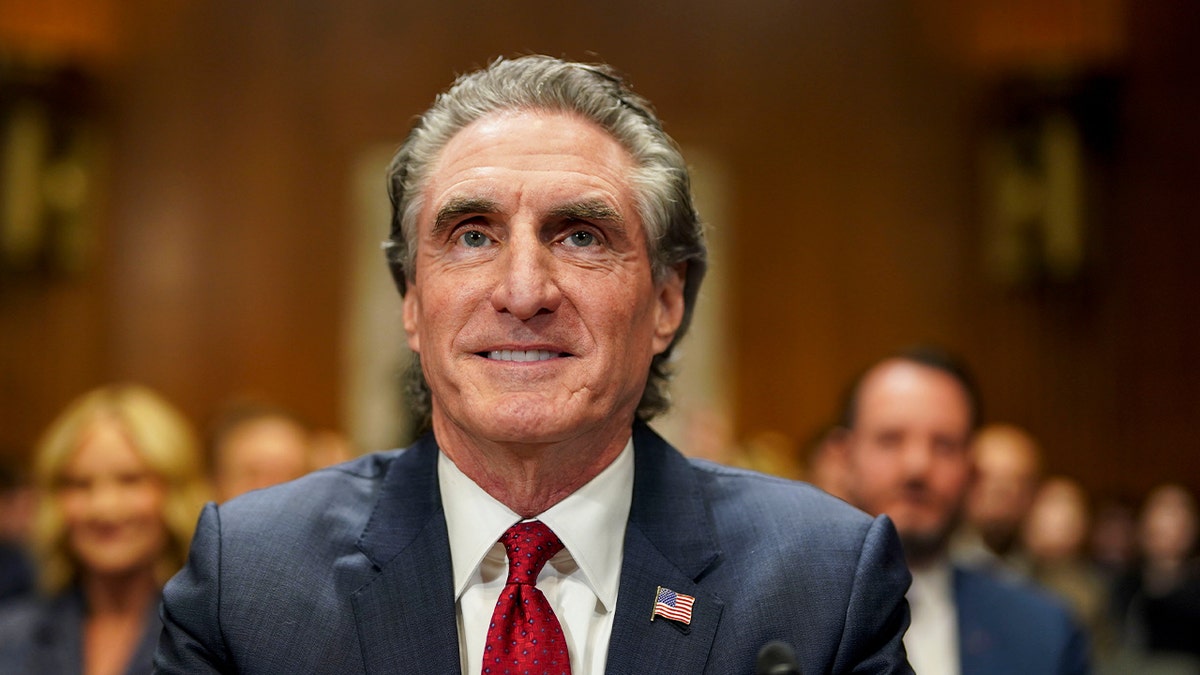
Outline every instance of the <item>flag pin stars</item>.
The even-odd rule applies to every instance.
[[[658,616],[688,625],[691,619],[693,605],[695,600],[693,596],[678,593],[670,589],[659,586],[656,592],[656,600],[651,618],[651,622]]]

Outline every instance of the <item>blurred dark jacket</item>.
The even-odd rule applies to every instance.
[[[85,608],[82,594],[75,588],[53,598],[33,596],[11,601],[0,607],[0,674],[38,674],[75,675],[83,672],[83,627]],[[126,675],[149,675],[153,670],[152,659],[161,627],[156,600],[147,612],[143,634],[125,671]]]

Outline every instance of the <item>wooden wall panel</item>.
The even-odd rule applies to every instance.
[[[739,436],[775,429],[801,442],[830,417],[845,381],[870,360],[901,345],[930,338],[959,349],[977,366],[993,417],[1027,425],[1046,442],[1052,470],[1075,473],[1093,488],[1136,492],[1169,475],[1200,483],[1194,421],[1198,404],[1196,276],[1200,256],[1194,212],[1198,124],[1194,64],[1185,54],[1198,37],[1196,10],[1184,2],[1129,3],[1125,34],[1105,23],[1104,56],[1114,58],[1124,82],[1121,149],[1101,234],[1103,271],[1083,292],[1011,293],[990,287],[979,272],[978,123],[995,73],[960,55],[964,38],[949,19],[932,29],[924,17],[958,3],[902,1],[703,3],[684,1],[565,4],[548,0],[430,3],[354,0],[337,3],[178,1],[164,8],[146,0],[143,12],[121,11],[120,46],[97,68],[111,119],[112,159],[107,256],[94,277],[62,298],[48,290],[36,305],[3,294],[5,321],[21,327],[4,344],[0,416],[7,444],[21,446],[80,387],[107,379],[136,378],[162,389],[199,420],[229,393],[248,389],[278,398],[322,424],[338,425],[341,344],[350,261],[351,172],[359,152],[378,143],[399,141],[412,119],[452,77],[499,55],[531,51],[608,60],[630,74],[684,145],[703,147],[731,170],[731,222],[719,223],[731,243],[731,387]],[[44,350],[62,354],[44,373],[26,363]],[[54,327],[85,325],[88,339],[74,345]],[[976,14],[946,10],[942,18]]]

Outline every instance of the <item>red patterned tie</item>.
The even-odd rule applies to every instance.
[[[509,563],[507,582],[496,605],[489,627],[482,668],[482,675],[570,675],[570,665],[565,637],[560,624],[544,594],[534,586],[537,577],[547,561],[564,546],[547,526],[538,521],[517,523],[507,530],[500,540],[507,552]]]

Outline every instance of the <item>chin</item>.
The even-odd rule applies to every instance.
[[[150,569],[153,563],[148,563],[143,560],[139,559],[137,560],[118,560],[98,561],[94,564],[85,563],[85,567],[94,574],[105,577],[125,577]]]
[[[588,412],[605,409],[598,405],[571,399],[564,401],[537,395],[520,394],[504,396],[485,405],[476,405],[446,416],[444,422],[463,430],[470,436],[475,436],[502,443],[551,443],[565,440],[589,431],[601,425],[613,416],[596,416]]]
[[[598,425],[599,420],[572,418],[568,419],[551,411],[544,411],[549,414],[524,415],[500,419],[495,428],[497,433],[510,442],[549,443],[563,441],[589,433]]]

